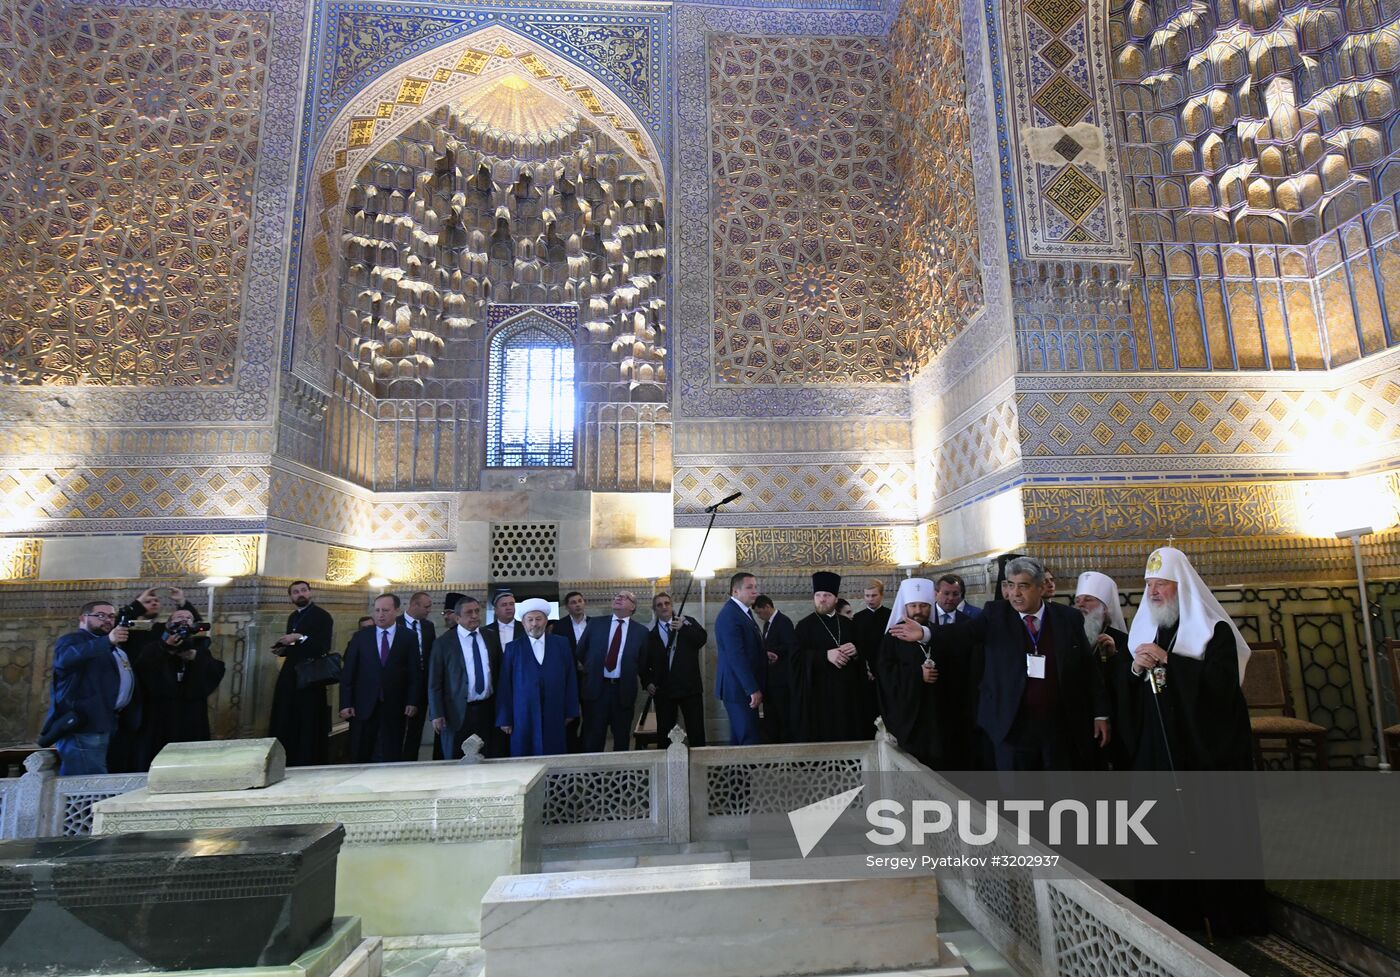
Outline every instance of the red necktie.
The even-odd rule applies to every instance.
[[[381,665],[387,664],[387,660],[390,648],[386,630],[380,630],[379,656]]]
[[[620,654],[623,628],[625,624],[619,619],[615,619],[615,629],[610,644],[605,662],[605,671],[610,671],[616,668]]]
[[[1024,616],[1025,625],[1032,638],[1036,638],[1038,631],[1037,623],[1035,615],[1028,614]]]

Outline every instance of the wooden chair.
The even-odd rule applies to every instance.
[[[1388,639],[1384,642],[1385,648],[1385,654],[1390,666],[1392,685],[1392,691],[1400,703],[1400,640]],[[1395,764],[1400,753],[1400,722],[1384,728],[1383,733],[1385,737],[1392,764]],[[1381,696],[1380,690],[1376,690],[1376,695]]]
[[[1296,717],[1286,672],[1286,663],[1282,648],[1278,642],[1253,643],[1242,688],[1249,709],[1256,769],[1264,769],[1263,751],[1279,749],[1278,742],[1291,758],[1295,769],[1299,769],[1301,756],[1305,750],[1312,752],[1316,769],[1327,769],[1327,730],[1322,726]],[[1255,715],[1256,710],[1279,710],[1283,715]]]

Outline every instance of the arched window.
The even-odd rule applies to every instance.
[[[574,461],[575,392],[574,345],[571,333],[542,316],[528,315],[502,328],[491,338],[489,350],[486,450],[486,467],[573,467]]]

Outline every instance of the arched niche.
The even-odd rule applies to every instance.
[[[366,85],[328,124],[313,159],[303,221],[303,247],[293,271],[297,281],[291,369],[298,377],[329,391],[336,364],[335,343],[329,342],[336,320],[336,287],[340,273],[345,194],[367,161],[411,126],[440,109],[508,76],[526,77],[541,93],[583,116],[622,149],[647,176],[665,205],[666,181],[660,150],[650,130],[602,80],[553,51],[503,25],[494,24],[440,46],[393,68]]]

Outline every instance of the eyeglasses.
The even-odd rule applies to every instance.
[[[115,620],[116,616],[114,612],[95,612],[89,612],[84,616],[100,619],[111,620]]]

